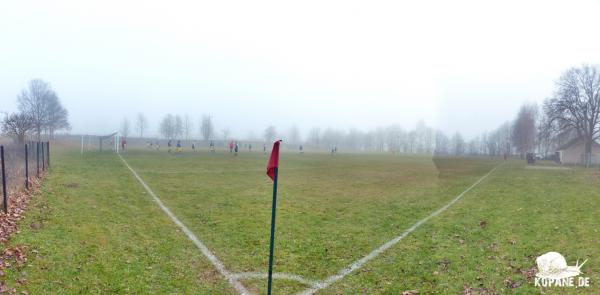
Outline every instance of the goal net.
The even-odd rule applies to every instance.
[[[119,152],[119,141],[120,139],[119,134],[120,133],[116,132],[111,134],[102,136],[94,135],[81,135],[81,153],[88,152],[93,152],[95,151],[100,152],[104,151]]]

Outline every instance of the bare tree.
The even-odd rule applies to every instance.
[[[413,130],[408,133],[404,148],[405,153],[415,153],[416,151],[416,145],[418,137],[417,133]]]
[[[505,153],[509,153],[509,147],[506,142],[505,138],[506,128],[506,123],[486,136],[486,141],[485,143],[486,149],[489,155],[499,155]]]
[[[294,125],[295,126],[290,127],[288,134],[287,143],[294,145],[298,145],[301,141],[301,139],[300,132],[298,127]]]
[[[28,114],[22,113],[12,113],[14,114],[7,115],[2,122],[1,128],[3,133],[9,136],[13,137],[14,140],[19,143],[25,143],[25,137],[28,131],[33,129],[35,125],[33,120]]]
[[[486,150],[486,154],[491,155],[498,155],[499,153],[498,145],[497,144],[497,140],[495,140],[495,136],[496,136],[495,132],[490,132],[492,133],[486,134],[484,145]]]
[[[128,137],[130,130],[130,123],[129,121],[126,117],[122,119],[120,130],[122,136],[126,138]]]
[[[51,91],[47,97],[46,112],[46,118],[45,127],[47,131],[49,138],[53,140],[55,131],[65,129],[70,129],[70,125],[68,121],[68,112],[62,105],[58,97],[54,91]]]
[[[460,133],[456,132],[452,137],[451,139],[452,149],[452,153],[455,155],[462,155],[465,153],[466,145],[465,141]]]
[[[136,128],[139,134],[139,138],[143,138],[144,132],[148,127],[148,122],[146,118],[143,113],[138,113],[137,117],[136,118]]]
[[[274,141],[277,134],[276,130],[274,126],[270,126],[266,128],[264,132],[264,138],[267,143],[273,142]]]
[[[379,127],[378,126],[374,132],[375,146],[375,147],[378,152],[383,152],[385,148],[386,138],[386,132],[384,128]]]
[[[71,128],[68,121],[68,112],[61,104],[57,94],[53,91],[49,84],[39,79],[34,79],[29,82],[28,88],[23,90],[17,97],[19,111],[31,119],[34,125],[33,128],[37,139],[40,140],[42,132],[46,131],[50,138],[53,138],[54,132],[58,130]]]
[[[193,131],[193,123],[190,117],[186,114],[183,119],[183,127],[185,140],[189,140],[191,135]]]
[[[450,151],[450,140],[442,131],[438,130],[436,133],[435,140],[435,148],[434,153],[437,154],[448,154]]]
[[[362,147],[361,138],[362,140],[362,133],[358,130],[354,128],[350,129],[344,141],[345,146],[349,148],[350,149],[355,149],[353,150],[361,149]]]
[[[374,136],[372,131],[368,131],[364,132],[360,132],[360,139],[361,148],[366,151],[373,151],[374,149]]]
[[[421,138],[424,151],[424,153],[428,154],[432,154],[435,148],[435,130],[430,127],[426,126],[424,130],[423,131],[422,136]]]
[[[480,137],[475,137],[468,142],[467,146],[467,150],[468,154],[472,155],[476,155],[479,154],[480,150]]]
[[[171,114],[167,114],[163,119],[160,124],[160,132],[162,136],[166,139],[174,139],[175,135],[175,125],[176,125],[174,116]]]
[[[175,138],[179,138],[183,135],[184,131],[183,121],[180,115],[176,115],[174,121],[173,137]]]
[[[201,134],[204,140],[207,141],[213,137],[214,131],[214,126],[212,121],[212,117],[209,115],[203,115],[202,118],[200,131],[201,129]],[[229,135],[227,134],[226,138]]]
[[[538,132],[537,141],[538,151],[546,156],[553,150],[559,146],[564,144],[568,142],[572,139],[578,137],[577,132],[573,129],[565,129],[562,131],[557,132],[558,129],[556,121],[550,121],[543,111],[537,127]]]
[[[34,126],[33,126],[37,139],[40,140],[42,131],[44,130],[45,124],[47,121],[48,97],[51,95],[52,91],[49,84],[39,79],[35,79],[30,81],[28,89],[23,90],[17,98],[18,102],[18,108],[20,112],[30,117]]]
[[[401,149],[401,143],[405,135],[404,132],[400,126],[396,125],[393,125],[386,128],[386,134],[385,136],[387,144],[388,151],[395,154],[395,153],[399,153]]]
[[[324,145],[330,148],[337,147],[339,147],[344,141],[345,133],[341,130],[339,130],[331,128],[328,128],[324,130],[321,140]]]
[[[522,106],[513,125],[512,132],[512,141],[518,153],[523,157],[527,152],[532,151],[535,145],[536,133],[536,127],[537,107],[535,104],[527,105],[527,104]]]
[[[308,142],[318,148],[320,143],[320,137],[321,139],[320,133],[320,129],[318,128],[313,128],[309,131],[308,138]]]
[[[428,154],[432,152],[434,147],[434,132],[431,128],[426,125],[424,120],[420,119],[417,123],[414,131],[416,136],[415,140],[416,152],[419,153],[426,153]]]
[[[226,141],[229,139],[230,133],[231,133],[229,128],[225,128],[221,131],[223,138],[223,140]]]
[[[485,130],[481,136],[480,145],[480,154],[485,154],[489,155],[488,144],[488,134]]]
[[[557,83],[557,88],[553,97],[545,102],[544,109],[547,116],[550,122],[556,122],[558,131],[564,131],[570,129],[575,130],[578,136],[583,139],[585,146],[585,152],[584,163],[588,168],[591,163],[591,154],[593,142],[600,137],[600,71],[597,66],[584,65],[579,68],[572,68],[564,72]]]

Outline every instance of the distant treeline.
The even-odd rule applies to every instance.
[[[561,145],[575,138],[582,138],[586,144],[586,153],[590,156],[592,143],[600,137],[600,71],[597,66],[585,65],[564,71],[556,83],[555,93],[540,106],[533,104],[524,104],[514,118],[507,121],[494,130],[484,132],[478,136],[467,140],[458,132],[450,135],[430,127],[423,121],[418,122],[413,129],[405,129],[398,125],[393,125],[366,131],[356,129],[312,128],[303,137],[298,126],[293,126],[286,130],[279,130],[274,126],[269,126],[258,136],[252,133],[242,139],[245,141],[269,143],[280,137],[288,147],[301,146],[322,149],[337,148],[341,150],[368,151],[415,154],[482,155],[524,154],[530,152],[535,152],[545,155],[551,154]],[[160,135],[164,139],[176,139],[191,140],[195,139],[229,141],[243,138],[230,138],[229,128],[217,132],[211,116],[207,115],[202,116],[196,133],[193,120],[188,116],[166,114],[159,124]],[[135,124],[139,137],[143,137],[149,123],[143,114],[138,114]],[[121,135],[130,136],[130,123],[126,117],[121,123]]]

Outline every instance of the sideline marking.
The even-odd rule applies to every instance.
[[[459,200],[468,192],[489,176],[491,174],[498,168],[504,164],[503,162],[492,169],[478,180],[457,196],[450,202],[414,224],[400,235],[384,244],[367,255],[341,270],[336,274],[329,277],[324,280],[314,283],[312,287],[300,293],[302,295],[311,295],[320,290],[326,288],[332,284],[342,279],[349,274],[360,268],[365,264],[396,244],[419,227],[430,219],[442,213]]]
[[[238,293],[243,294],[251,294],[239,281],[236,276],[229,272],[224,265],[207,247],[201,240],[197,238],[195,234],[184,225],[162,202],[129,164],[125,160],[119,153],[119,157],[130,171],[132,172],[135,177],[145,189],[153,198],[154,200],[159,206],[171,219],[187,236],[201,251],[204,255],[213,265],[221,275],[225,277]]]

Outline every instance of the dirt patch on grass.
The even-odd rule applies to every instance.
[[[600,171],[597,171],[592,173],[592,178],[595,180],[600,181]]]
[[[30,224],[30,228],[34,229],[35,230],[40,230],[38,229],[42,228],[43,224],[40,222],[34,222]]]
[[[210,267],[203,269],[198,276],[199,281],[202,282],[209,282],[215,284],[219,282],[222,279],[220,275],[214,268]]]
[[[79,186],[79,183],[69,183],[65,185],[68,188],[79,188],[80,184]]]

